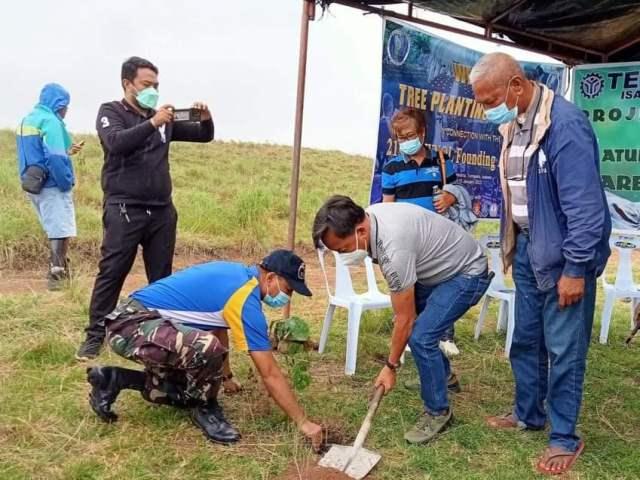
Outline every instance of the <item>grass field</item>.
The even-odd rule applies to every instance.
[[[232,143],[203,144],[173,144],[171,167],[175,201],[179,214],[179,253],[198,254],[231,251],[252,254],[286,243],[289,210],[290,148],[281,146]],[[37,260],[43,251],[42,234],[30,204],[26,201],[18,183],[15,162],[15,140],[12,132],[0,130],[0,195],[4,202],[0,214],[0,264],[16,268]],[[303,244],[308,244],[310,227],[315,210],[329,192],[347,192],[363,203],[368,198],[369,162],[363,157],[350,156],[336,151],[317,151],[305,149],[303,170],[300,183],[299,210],[297,239]],[[75,160],[77,183],[75,194],[79,237],[74,245],[87,256],[95,256],[101,237],[101,210],[102,194],[99,178],[102,161],[102,151],[95,137],[87,136],[85,149]]]
[[[80,238],[74,244],[75,279],[70,289],[59,293],[45,292],[41,263],[47,248],[33,213],[17,184],[12,133],[0,130],[0,325],[0,480],[35,479],[238,479],[277,479],[285,469],[316,461],[292,426],[262,392],[245,355],[231,354],[235,372],[246,389],[240,396],[221,398],[228,416],[245,436],[239,446],[225,447],[208,444],[183,411],[151,406],[131,391],[122,394],[115,407],[121,418],[114,426],[100,423],[88,407],[84,368],[72,359],[86,319],[100,236],[100,150],[94,137],[88,137],[85,152],[77,159],[78,187],[76,194]],[[371,478],[376,480],[469,479],[534,479],[532,463],[545,444],[545,433],[507,433],[487,430],[482,418],[509,410],[513,386],[509,364],[503,356],[504,335],[495,333],[495,307],[478,344],[471,339],[477,308],[457,324],[462,355],[454,363],[464,390],[453,398],[455,422],[445,435],[429,446],[408,447],[401,438],[422,407],[417,394],[406,391],[400,384],[416,375],[412,361],[401,371],[398,388],[383,400],[367,445],[384,456]],[[216,143],[209,145],[173,145],[172,168],[179,223],[178,267],[213,256],[254,261],[270,248],[283,245],[286,238],[290,152],[288,147],[234,143]],[[640,344],[621,346],[628,327],[628,304],[618,304],[608,346],[591,345],[581,428],[587,447],[570,479],[640,479],[640,456],[636,453],[640,435]],[[380,367],[375,358],[387,351],[391,322],[389,311],[365,315],[362,328],[357,374],[352,378],[343,377],[345,312],[338,312],[326,355],[311,354],[311,385],[298,395],[311,416],[340,428],[346,439],[353,438],[364,415],[371,382]],[[341,192],[364,202],[368,195],[369,161],[337,152],[304,150],[298,231],[299,246],[309,261],[310,284],[315,294],[311,300],[294,299],[293,311],[309,320],[317,338],[326,303],[326,292],[310,247],[309,230],[314,212],[328,194]],[[139,265],[125,288],[129,289],[145,283]],[[107,351],[98,362],[125,364]],[[495,223],[481,228],[481,232],[495,229]]]

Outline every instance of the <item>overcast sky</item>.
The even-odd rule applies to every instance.
[[[71,92],[72,102],[66,121],[71,131],[94,133],[95,116],[100,103],[121,97],[120,65],[130,55],[145,56],[160,68],[160,100],[181,107],[200,99],[209,103],[213,112],[217,139],[292,144],[301,2],[297,0],[183,0],[179,2],[140,0],[56,0],[8,1],[3,10],[0,38],[0,90],[2,97],[0,128],[14,128],[36,102],[41,87],[48,82],[59,82]],[[378,119],[381,64],[382,20],[339,5],[334,7],[310,26],[308,70],[303,146],[336,149],[371,156],[375,150]],[[447,39],[484,51],[496,50],[495,45],[445,33]],[[517,58],[552,61],[546,57],[516,51]],[[461,24],[445,17],[433,15],[437,19],[456,25]]]

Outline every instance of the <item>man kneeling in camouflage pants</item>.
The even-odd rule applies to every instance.
[[[191,420],[212,441],[228,444],[240,440],[240,434],[224,417],[216,398],[226,369],[228,380],[231,376],[227,360],[228,344],[227,329],[231,330],[236,349],[249,353],[272,398],[291,418],[316,449],[322,445],[322,428],[307,419],[274,358],[261,302],[277,309],[286,305],[294,291],[306,296],[312,295],[304,282],[305,266],[302,260],[290,251],[276,249],[258,265],[252,266],[229,262],[211,262],[191,267],[149,285],[135,292],[120,304],[105,320],[108,342],[114,352],[123,357],[144,365],[144,371],[115,367],[94,367],[87,370],[88,381],[93,386],[88,400],[95,413],[106,422],[117,421],[117,416],[111,408],[121,390],[130,389],[140,391],[143,397],[150,402],[191,409]]]

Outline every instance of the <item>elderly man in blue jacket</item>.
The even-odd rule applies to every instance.
[[[503,141],[500,162],[500,173],[503,195],[503,213],[501,223],[501,242],[505,270],[512,265],[516,291],[516,320],[510,358],[515,380],[515,405],[509,414],[489,418],[488,423],[492,428],[541,430],[549,419],[551,427],[549,445],[537,462],[537,470],[544,474],[562,474],[570,469],[584,448],[584,442],[575,432],[582,399],[586,359],[593,322],[596,292],[596,279],[603,271],[610,253],[608,242],[611,229],[611,222],[599,173],[599,158],[596,138],[587,118],[579,109],[543,85],[527,79],[518,63],[505,53],[491,53],[481,58],[472,69],[470,79],[477,102],[483,105],[487,119],[499,125]]]
[[[48,274],[49,290],[59,289],[68,276],[67,250],[70,237],[76,236],[76,227],[72,191],[75,181],[72,163],[70,157],[81,150],[83,143],[73,144],[64,122],[70,101],[70,95],[62,86],[52,83],[44,86],[40,94],[39,102],[29,114],[20,122],[16,134],[19,173],[23,189],[27,192],[38,216],[40,222],[49,239],[51,253]]]

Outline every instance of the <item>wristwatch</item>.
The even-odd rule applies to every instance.
[[[385,362],[386,367],[395,372],[396,371],[401,367],[401,363],[400,362],[396,363],[393,363],[387,358]]]

